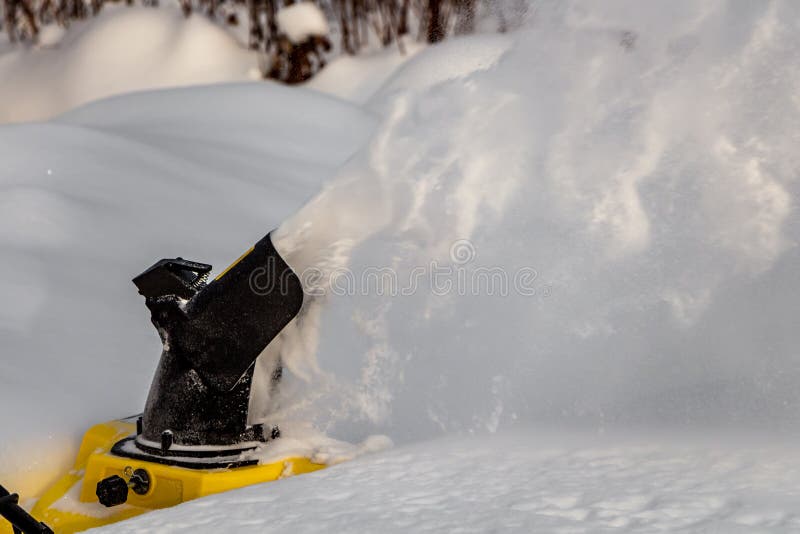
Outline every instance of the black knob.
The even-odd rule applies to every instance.
[[[121,477],[117,475],[113,475],[97,483],[96,494],[100,503],[107,507],[117,506],[126,502],[128,495],[128,483]]]

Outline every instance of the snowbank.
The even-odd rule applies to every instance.
[[[493,66],[498,60],[513,44],[513,37],[501,34],[481,34],[466,38],[456,37],[429,49],[423,44],[411,41],[404,42],[402,53],[397,47],[362,53],[356,56],[344,55],[338,57],[304,85],[307,87],[361,104],[381,112],[382,101],[398,92],[427,88],[448,80],[458,79],[478,70],[485,70]],[[420,61],[408,61],[422,50],[426,50],[425,59]]]
[[[276,16],[276,21],[280,32],[285,34],[292,43],[299,44],[314,36],[327,36],[330,32],[325,14],[317,5],[309,1],[301,1],[294,4],[280,8]]]
[[[228,32],[201,15],[185,19],[176,5],[169,4],[156,9],[138,6],[132,7],[107,5],[97,17],[76,23],[66,33],[46,26],[43,30],[43,40],[38,47],[8,49],[0,58],[0,122],[28,121],[48,118],[90,101],[114,94],[153,88],[250,80],[257,67],[256,56],[244,47]]]
[[[8,45],[4,34],[0,34],[0,123],[47,119],[96,99],[139,90],[200,84],[247,81],[259,78],[256,55],[242,44],[248,38],[241,28],[227,28],[214,24],[199,13],[185,19],[176,5],[169,4],[156,8],[106,5],[98,17],[73,23],[68,30],[53,25],[43,26],[37,46],[30,48]],[[398,67],[425,46],[417,43],[406,43],[404,55],[397,48],[363,53],[357,57],[345,55],[335,58],[308,85],[316,90],[360,103],[369,99]],[[326,19],[316,6],[305,2],[280,9],[278,22],[293,41],[299,42],[309,35],[327,35],[329,30]]]
[[[303,203],[346,158],[365,142],[374,125],[372,117],[357,108],[327,97],[271,84],[244,84],[143,93],[111,99],[74,111],[55,122],[0,127],[0,158],[4,163],[0,178],[0,321],[0,390],[7,409],[0,411],[0,482],[28,496],[43,481],[38,475],[52,476],[71,459],[83,431],[95,422],[126,416],[141,411],[161,347],[142,300],[129,280],[159,258],[180,256],[206,261],[221,269]]]
[[[426,47],[420,43],[407,43],[402,54],[397,47],[370,52],[363,52],[356,56],[344,54],[336,58],[302,86],[360,104],[364,104],[380,90],[401,66],[417,53]]]

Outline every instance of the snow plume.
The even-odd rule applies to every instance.
[[[643,423],[793,426],[800,420],[798,332],[798,220],[794,206],[798,188],[800,103],[795,95],[800,76],[795,59],[800,52],[799,5],[790,1],[751,3],[681,1],[657,4],[630,1],[598,4],[541,1],[530,23],[491,64],[466,65],[459,76],[423,78],[447,57],[454,58],[476,41],[455,41],[417,55],[372,101],[372,109],[385,119],[370,145],[340,170],[339,177],[279,229],[277,247],[299,272],[313,271],[325,290],[309,298],[284,353],[286,365],[309,381],[294,383],[287,413],[311,413],[323,427],[349,438],[381,430],[402,443],[441,431],[490,432],[515,422],[589,425],[594,429]],[[368,270],[388,269],[401,284],[417,281],[415,291],[381,293],[363,284],[337,293],[329,276],[346,268],[358,282]],[[458,280],[505,272],[508,291],[487,291]],[[429,273],[433,267],[452,268],[452,290],[442,292]],[[317,360],[308,360],[309,339],[317,349]],[[466,245],[467,256],[456,254],[456,244]]]

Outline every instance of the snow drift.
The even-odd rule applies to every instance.
[[[76,21],[66,30],[54,24],[43,26],[36,46],[10,45],[4,33],[0,33],[0,123],[45,120],[97,99],[134,91],[204,84],[251,81],[255,84],[274,83],[261,80],[258,54],[247,48],[247,24],[233,27],[215,23],[199,12],[185,18],[177,3],[168,2],[160,7],[106,5],[98,16],[84,21]],[[361,102],[375,92],[392,72],[424,45],[410,42],[405,45],[406,54],[401,54],[398,48],[382,49],[377,44],[357,56],[344,55],[333,58],[322,72],[308,84],[317,90]],[[300,41],[310,35],[327,35],[329,28],[323,14],[312,5],[302,2],[280,10],[281,29],[294,40]]]
[[[170,3],[157,9],[138,6],[106,6],[96,18],[75,23],[66,33],[54,26],[45,28],[41,45],[31,48],[14,48],[0,55],[0,122],[13,122],[45,119],[96,99],[116,94],[138,90],[220,82],[245,81],[258,76],[256,56],[239,43],[235,37],[203,16],[195,16],[185,19],[176,5]]]
[[[365,142],[374,125],[373,117],[357,108],[325,96],[270,84],[244,84],[142,93],[106,100],[75,111],[53,122],[0,127],[0,192],[0,369],[0,391],[7,408],[0,413],[0,481],[25,495],[33,493],[42,473],[50,477],[70,465],[82,434],[92,423],[126,416],[141,411],[160,352],[160,344],[143,303],[130,279],[160,258],[180,256],[206,261],[220,271],[315,193],[326,178]]]
[[[314,3],[305,1],[283,7],[279,9],[276,15],[276,21],[279,31],[283,33],[289,38],[292,43],[299,44],[314,36],[326,37],[330,32],[327,20],[322,10]]]

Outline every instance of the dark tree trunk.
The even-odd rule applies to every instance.
[[[16,0],[4,0],[4,25],[10,42],[16,42],[17,38],[17,17]]]
[[[387,48],[392,42],[396,25],[395,18],[396,20],[396,4],[393,0],[388,2],[379,2],[378,7],[380,24],[378,28],[376,28],[376,33],[380,36],[382,45]]]
[[[52,8],[53,10],[52,0],[43,0],[39,7],[37,16],[41,24],[45,24],[49,23],[53,21]]]
[[[258,0],[247,0],[248,19],[250,24],[249,35],[249,48],[253,50],[258,50],[264,41],[264,31],[261,22],[261,14],[257,4]]]
[[[355,49],[352,42],[351,31],[351,17],[348,17],[348,3],[352,4],[352,0],[337,0],[335,5],[338,11],[341,36],[341,47],[348,55],[355,55]]]
[[[408,14],[410,6],[410,0],[403,0],[402,3],[399,14],[399,20],[397,26],[397,32],[398,36],[405,35],[409,33],[408,22]]]
[[[266,25],[265,48],[268,48],[276,42],[278,31],[276,17],[277,9],[276,2],[279,0],[263,0],[266,14]]]
[[[428,21],[427,32],[427,41],[430,43],[437,43],[444,39],[445,31],[442,13],[442,4],[441,0],[428,0],[428,10],[427,17]]]

